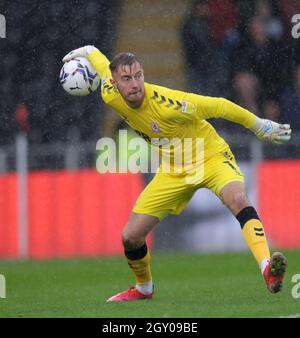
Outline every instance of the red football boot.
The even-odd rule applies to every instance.
[[[130,286],[128,290],[124,291],[113,296],[108,299],[107,298],[107,302],[116,302],[129,301],[145,299],[152,299],[153,293],[153,291],[151,294],[147,295],[145,295],[138,291],[135,287],[136,286]]]
[[[271,293],[276,293],[280,291],[282,287],[284,275],[287,265],[287,260],[283,254],[279,252],[274,252],[272,255],[268,264],[265,268],[263,274],[264,277],[267,285],[267,287]]]

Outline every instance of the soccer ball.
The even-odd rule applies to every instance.
[[[95,69],[87,59],[82,57],[77,57],[69,61],[64,64],[60,72],[59,80],[63,87],[65,91],[72,95],[82,96],[86,96],[88,95],[97,89],[100,83],[100,77]]]

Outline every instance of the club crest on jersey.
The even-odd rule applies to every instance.
[[[183,100],[182,103],[182,107],[181,109],[182,113],[190,114],[194,113],[195,109],[195,105],[192,103],[185,100]]]
[[[152,131],[156,133],[160,132],[160,130],[158,124],[155,122],[151,122],[151,127]]]

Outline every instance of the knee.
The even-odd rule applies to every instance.
[[[245,193],[243,192],[235,192],[237,193],[233,193],[229,202],[229,203],[228,207],[231,209],[234,214],[236,214],[243,209],[248,206],[249,206],[249,202],[247,197]]]
[[[142,246],[144,242],[144,240],[145,239],[141,238],[132,232],[125,230],[122,233],[122,241],[123,245],[126,250],[133,250],[138,248]]]

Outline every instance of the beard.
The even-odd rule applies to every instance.
[[[132,93],[129,93],[125,98],[123,95],[123,97],[125,100],[130,106],[135,108],[140,106],[142,103],[144,99],[145,93],[144,95],[144,91],[140,90]]]

